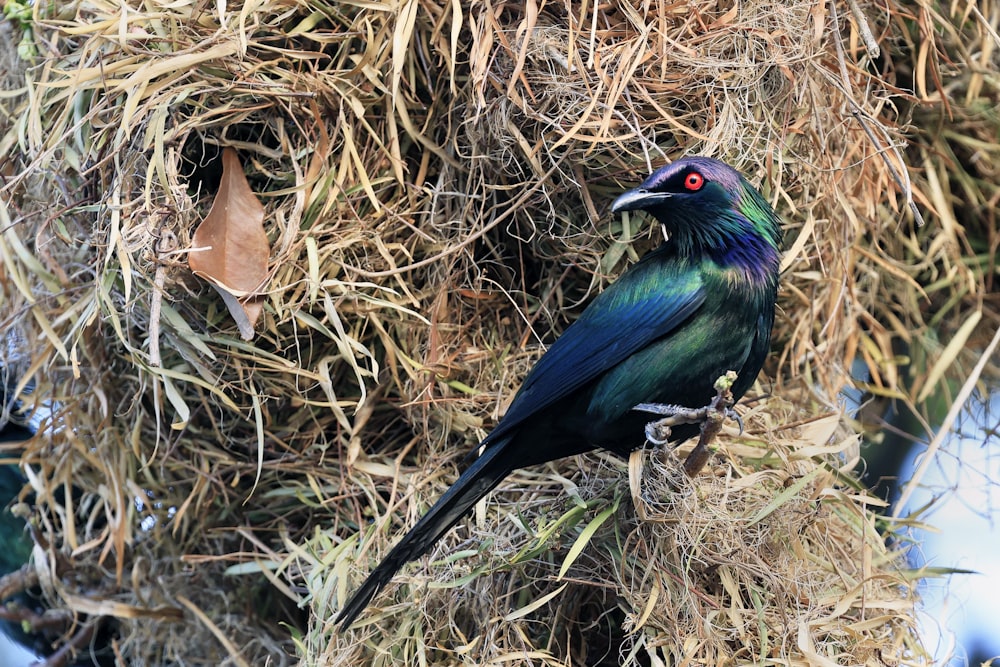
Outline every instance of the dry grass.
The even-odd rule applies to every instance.
[[[323,633],[311,637],[302,650],[312,664],[334,665],[459,664],[670,664],[686,661],[707,665],[729,660],[783,664],[915,664],[923,660],[910,615],[914,599],[900,576],[905,554],[886,548],[875,514],[884,503],[845,483],[857,458],[857,436],[842,430],[838,413],[819,415],[774,398],[766,407],[747,415],[747,436],[728,432],[708,473],[691,482],[680,471],[680,460],[671,453],[636,452],[628,465],[599,454],[576,462],[515,474],[474,520],[454,530],[430,553],[427,568],[407,568],[348,633],[336,633],[328,616]],[[335,607],[343,576],[336,565],[314,584],[320,607]],[[428,503],[447,481],[433,479],[414,492]],[[392,528],[384,540],[366,530],[365,542],[380,550],[391,545]],[[379,555],[362,550],[362,559],[372,566]],[[339,564],[347,559],[335,548],[330,554]]]
[[[290,664],[294,650],[308,664],[575,664],[606,651],[614,665],[621,647],[665,661],[888,664],[921,660],[909,624],[912,601],[898,559],[875,534],[872,502],[836,473],[852,461],[853,440],[779,426],[827,414],[855,356],[867,361],[874,393],[911,402],[966,377],[1000,318],[996,292],[997,2],[982,0],[944,9],[926,3],[728,2],[518,6],[407,0],[398,4],[287,2],[220,10],[220,5],[75,3],[0,24],[6,70],[0,120],[0,326],[21,332],[36,400],[59,405],[52,431],[25,451],[43,543],[35,563],[57,605],[117,623],[119,653],[135,664]],[[626,498],[623,466],[597,455],[520,472],[467,523],[442,542],[429,568],[409,566],[350,636],[333,635],[329,622],[351,587],[455,477],[463,455],[495,421],[530,365],[586,301],[658,238],[646,221],[608,216],[610,198],[666,159],[692,152],[722,157],[760,183],[787,223],[786,269],[773,360],[761,391],[798,398],[799,412],[775,398],[755,407],[753,439],[728,438],[726,460],[680,493],[665,493],[668,464],[646,461],[641,494]],[[215,292],[189,275],[184,258],[195,226],[211,205],[219,146],[235,146],[265,207],[272,252],[264,322],[255,341],[243,343]],[[19,61],[11,55],[26,25],[38,54]],[[589,542],[560,582],[558,569],[581,534]],[[294,642],[283,622],[302,630]]]

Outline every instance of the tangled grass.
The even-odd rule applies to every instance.
[[[911,623],[913,600],[900,558],[874,531],[878,504],[848,481],[857,441],[838,431],[807,432],[810,424],[828,424],[854,358],[866,361],[872,393],[916,404],[928,392],[970,380],[998,318],[996,291],[997,26],[1000,4],[986,0],[944,8],[925,2],[672,2],[583,4],[284,2],[237,8],[180,3],[131,6],[87,0],[59,7],[37,5],[1,24],[5,70],[0,112],[0,324],[17,335],[23,400],[57,408],[46,430],[20,453],[39,541],[34,565],[51,600],[84,624],[112,624],[119,658],[132,664],[492,664],[558,664],[710,662],[765,659],[781,664],[921,662]],[[640,454],[629,469],[599,453],[517,473],[431,556],[428,567],[409,566],[349,636],[332,633],[331,618],[353,585],[456,476],[463,456],[495,422],[530,365],[591,297],[660,237],[641,220],[606,213],[613,196],[666,160],[691,152],[722,157],[760,184],[787,224],[784,276],[773,358],[756,393],[773,397],[753,406],[751,438],[728,437],[714,472],[675,492],[668,463]],[[185,259],[194,228],[212,204],[221,146],[235,146],[264,208],[271,251],[264,318],[254,341],[243,342],[216,293],[190,274]]]

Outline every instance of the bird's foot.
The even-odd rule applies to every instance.
[[[674,417],[688,413],[697,412],[697,410],[693,410],[680,405],[672,404],[646,403],[642,403],[635,406],[633,410],[670,417]],[[675,423],[690,423],[679,421]]]
[[[672,431],[672,427],[677,425],[703,422],[707,416],[708,408],[693,409],[678,405],[664,404],[645,403],[635,406],[633,410],[659,415],[663,415],[663,418],[646,424],[645,433],[647,440],[652,444],[659,447],[668,444]]]
[[[702,408],[694,409],[676,405],[645,403],[634,406],[635,410],[664,416],[663,418],[645,425],[645,434],[650,443],[659,446],[666,444],[671,434],[671,427],[681,424],[701,423],[701,432],[698,443],[684,462],[684,470],[690,477],[696,475],[704,466],[710,455],[709,445],[721,429],[726,418],[736,419],[741,435],[743,431],[743,421],[733,409],[733,398],[731,388],[737,377],[735,372],[729,371],[724,375],[719,377],[714,384],[717,393],[709,405]]]

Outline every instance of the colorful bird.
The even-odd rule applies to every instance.
[[[738,172],[718,160],[690,156],[658,169],[637,188],[622,193],[612,205],[612,212],[642,210],[665,226],[669,239],[630,268],[594,300],[534,365],[498,426],[481,442],[481,454],[372,572],[335,619],[345,629],[404,564],[426,553],[455,523],[514,470],[602,447],[624,457],[644,443],[644,428],[650,417],[632,409],[645,402],[700,408],[715,396],[714,381],[729,370],[739,374],[731,392],[737,401],[753,383],[767,355],[775,311],[782,233],[778,218],[759,192]],[[684,424],[673,429],[670,439],[678,442],[698,433],[698,424]]]

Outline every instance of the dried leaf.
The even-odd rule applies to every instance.
[[[253,336],[253,327],[262,310],[263,300],[259,294],[267,276],[267,268],[270,249],[263,226],[264,208],[249,186],[235,150],[228,147],[223,150],[223,174],[219,189],[210,212],[195,231],[192,249],[188,256],[190,268],[195,274],[211,283],[220,293],[238,325],[243,339],[250,340]]]

